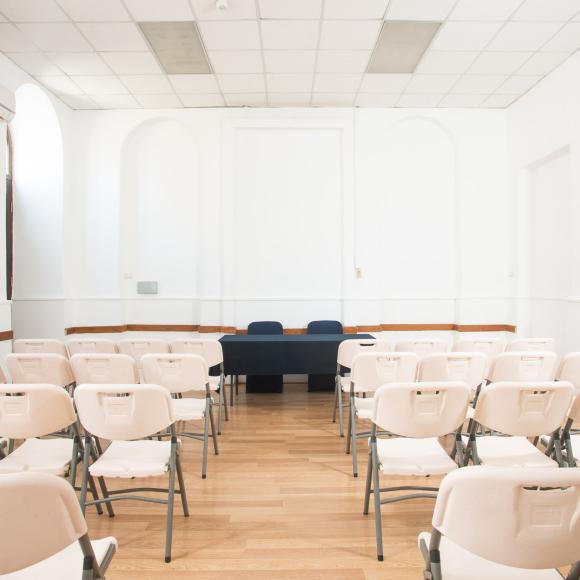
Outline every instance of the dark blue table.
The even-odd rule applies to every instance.
[[[243,375],[322,374],[336,374],[338,347],[341,342],[348,339],[374,339],[371,334],[305,334],[303,335],[225,335],[220,340],[223,349],[225,375]]]

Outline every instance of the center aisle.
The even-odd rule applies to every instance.
[[[199,477],[200,443],[184,439],[182,456],[191,517],[183,518],[176,500],[172,564],[163,564],[162,551],[165,523],[165,507],[151,504],[120,503],[115,506],[117,515],[114,519],[96,515],[93,508],[86,512],[92,537],[116,535],[120,548],[107,575],[107,580],[276,580],[407,580],[421,577],[422,561],[417,545],[418,532],[429,529],[434,501],[420,500],[383,506],[384,563],[376,561],[373,515],[363,516],[362,511],[366,465],[366,441],[359,441],[360,458],[359,479],[353,479],[351,457],[344,454],[344,440],[337,436],[338,427],[330,422],[333,393],[307,393],[305,385],[287,384],[284,394],[240,395],[229,422],[224,424],[219,456],[209,455],[207,480]]]

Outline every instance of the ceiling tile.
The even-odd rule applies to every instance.
[[[353,107],[355,96],[354,92],[350,94],[346,93],[314,93],[311,100],[312,106],[342,107]]]
[[[116,76],[74,76],[73,79],[76,84],[88,94],[93,95],[120,95],[128,93],[127,89]]]
[[[260,16],[264,19],[316,19],[320,18],[322,1],[318,0],[259,0]]]
[[[507,94],[523,94],[533,87],[537,82],[541,80],[542,76],[525,76],[513,75],[496,91],[496,94],[506,95]]]
[[[219,93],[220,91],[214,75],[206,74],[193,74],[189,75],[167,75],[176,92],[180,94],[213,93]]]
[[[447,95],[438,105],[439,107],[448,108],[471,108],[478,107],[486,97],[486,94],[474,94],[460,95],[454,94],[452,95]]]
[[[42,50],[50,52],[91,52],[92,48],[75,27],[72,23],[28,23],[19,25],[20,30]]]
[[[38,52],[34,53],[7,53],[5,54],[26,72],[34,76],[59,76],[64,74],[62,70],[60,69],[42,53]]]
[[[488,50],[499,51],[533,51],[537,50],[548,40],[553,36],[560,27],[558,23],[538,23],[516,22],[508,22],[491,42],[487,48]]]
[[[534,53],[528,52],[483,52],[476,60],[470,68],[467,74],[502,74],[509,75],[516,71]]]
[[[345,73],[337,74],[321,73],[315,75],[314,87],[314,91],[318,93],[356,93],[360,85],[363,76],[359,74],[349,74]]]
[[[506,21],[522,2],[522,0],[459,0],[455,8],[452,12],[449,18],[451,20],[470,21],[474,20],[479,21]]]
[[[357,72],[361,73],[365,71],[370,59],[371,51],[363,50],[346,51],[342,50],[324,50],[318,52],[317,66],[317,72],[339,73],[344,72]]]
[[[73,95],[83,94],[83,92],[81,88],[67,76],[37,76],[36,78],[39,82],[50,90],[58,94]]]
[[[456,0],[391,0],[386,15],[386,19],[391,20],[412,20],[435,21],[441,21],[445,20],[453,7]]]
[[[543,50],[550,51],[569,52],[573,52],[580,48],[580,23],[573,22],[566,25],[543,47]]]
[[[74,110],[92,110],[100,108],[91,98],[85,95],[59,95],[59,99],[65,103],[68,106]]]
[[[49,53],[49,58],[66,73],[69,75],[109,75],[113,72],[96,53]]]
[[[0,0],[0,11],[9,19],[15,22],[66,22],[67,18],[65,14],[53,0]]]
[[[255,0],[240,0],[230,1],[227,9],[221,10],[217,9],[215,0],[192,0],[192,4],[194,9],[197,20],[225,20],[248,19],[253,19],[257,18],[255,4]]]
[[[257,51],[211,51],[208,56],[212,66],[214,73],[260,73],[264,70],[261,52]]]
[[[265,50],[264,56],[266,72],[276,73],[313,72],[316,60],[316,51],[293,51],[287,50],[271,51]]]
[[[442,25],[430,48],[431,50],[454,51],[478,51],[483,49],[500,29],[503,23],[485,22],[447,22]]]
[[[306,93],[312,90],[313,74],[296,73],[295,74],[287,73],[285,74],[270,74],[266,75],[266,81],[268,92],[285,93]]]
[[[241,21],[239,22],[199,22],[199,27],[205,46],[209,51],[214,50],[238,50],[261,49],[259,29],[256,21]]]
[[[135,95],[135,99],[139,102],[142,107],[147,108],[160,109],[181,108],[182,104],[178,97],[174,94],[151,94],[149,95]]]
[[[465,72],[473,62],[479,53],[475,52],[458,52],[436,51],[429,50],[423,57],[416,70],[417,73],[426,74],[461,74]]]
[[[0,23],[0,50],[4,52],[31,52],[38,51],[38,49],[33,43],[28,40],[24,34],[13,25],[8,23]]]
[[[224,106],[224,98],[219,94],[179,94],[179,98],[185,107],[220,107]]]
[[[285,107],[308,107],[310,104],[311,96],[310,91],[306,93],[272,93],[268,95],[268,99],[270,106]]]
[[[141,105],[137,102],[133,96],[129,95],[91,95],[91,98],[100,106],[105,109],[132,109],[141,108]]]
[[[174,92],[170,83],[165,75],[124,75],[120,77],[121,82],[128,88],[131,93],[145,95],[167,94],[171,94]]]
[[[121,0],[100,0],[96,1],[78,0],[57,0],[60,5],[72,20],[79,22],[118,22],[130,20],[130,16],[123,6]]]
[[[409,74],[365,74],[360,89],[360,93],[385,93],[396,94],[403,92],[411,79],[413,75]]]
[[[357,0],[354,2],[351,0],[325,0],[324,14],[323,18],[330,19],[383,19],[388,2],[388,0]]]
[[[192,21],[194,18],[188,0],[151,0],[124,0],[125,5],[133,17],[135,21],[139,22],[158,21],[156,22],[166,21]]]
[[[151,52],[104,52],[99,54],[102,58],[111,68],[117,74],[161,74],[162,70]]]
[[[484,94],[491,94],[506,80],[507,76],[503,75],[463,75],[460,79],[452,88],[451,91],[454,94],[475,94],[479,95]]]
[[[481,106],[485,108],[506,108],[516,100],[518,99],[520,95],[492,95],[483,102]]]
[[[580,3],[576,0],[554,0],[550,1],[542,0],[526,0],[517,12],[512,16],[512,20],[551,22],[549,21],[565,22],[580,11]]]
[[[381,21],[324,21],[322,25],[320,44],[320,49],[343,50],[369,50],[374,48],[380,31],[381,25]]]
[[[412,76],[410,81],[406,88],[406,92],[412,94],[429,94],[434,95],[448,92],[460,77],[457,75],[431,75],[417,74]]]
[[[149,47],[134,23],[83,23],[78,25],[79,28],[91,43],[97,51],[147,51]]]
[[[517,71],[519,75],[545,75],[549,73],[562,63],[569,55],[567,52],[540,52],[535,54]]]
[[[366,107],[375,107],[390,108],[395,106],[400,96],[399,94],[389,94],[367,93],[359,93],[356,99],[355,106]]]
[[[265,87],[264,76],[259,74],[226,74],[224,75],[218,75],[218,82],[223,93],[262,93],[266,91]]]
[[[396,106],[400,108],[430,108],[437,107],[438,104],[442,99],[444,95],[440,94],[403,94],[397,102]]]
[[[265,50],[276,49],[289,49],[294,50],[315,49],[318,43],[319,27],[318,21],[308,20],[299,21],[287,20],[267,20],[261,22],[262,42]]]
[[[236,107],[237,106],[264,107],[267,105],[267,97],[265,93],[249,93],[245,94],[226,94],[224,95],[227,105]]]

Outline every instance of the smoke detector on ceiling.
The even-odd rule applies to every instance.
[[[217,10],[223,11],[228,9],[229,7],[228,0],[216,0],[216,1],[215,5]]]

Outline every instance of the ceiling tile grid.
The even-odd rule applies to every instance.
[[[218,0],[0,0],[0,51],[70,107],[77,110],[203,107],[377,107],[506,108],[580,48],[580,0]],[[385,22],[441,22],[440,27],[412,72],[369,73],[369,64]],[[139,24],[144,23],[185,23],[196,27],[208,65],[203,74],[167,74]]]

